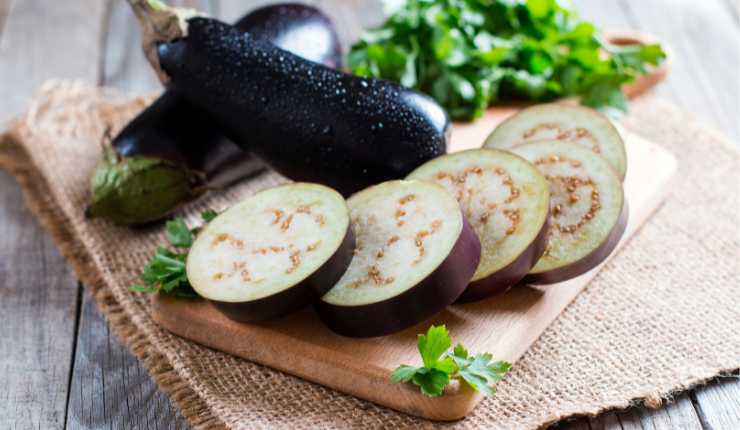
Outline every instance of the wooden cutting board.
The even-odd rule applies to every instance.
[[[391,382],[389,375],[400,364],[418,365],[421,361],[416,348],[416,335],[426,331],[430,324],[446,324],[455,342],[460,342],[473,352],[492,352],[497,358],[515,362],[598,272],[600,266],[583,275],[565,282],[545,287],[519,286],[502,295],[476,303],[452,306],[432,319],[394,335],[368,339],[353,339],[336,335],[324,326],[310,309],[274,322],[262,324],[240,324],[226,318],[205,301],[174,299],[159,295],[153,305],[153,317],[165,329],[201,344],[241,357],[397,410],[435,420],[453,420],[466,416],[482,398],[465,387],[450,386],[443,397],[428,398],[421,395],[417,387]],[[628,171],[624,187],[631,211],[626,233],[618,249],[630,238],[660,204],[668,192],[669,181],[676,171],[676,161],[672,155],[657,145],[627,133]],[[496,123],[512,113],[512,109],[492,109],[484,119],[471,125],[456,128],[453,134],[452,150],[478,147]]]
[[[545,287],[519,286],[502,295],[475,303],[451,306],[433,318],[394,335],[368,339],[351,339],[334,334],[319,321],[311,308],[277,321],[261,324],[242,324],[227,319],[206,301],[175,299],[160,295],[153,302],[153,317],[162,327],[180,336],[212,348],[229,353],[397,410],[433,420],[456,420],[469,414],[483,397],[463,385],[452,383],[441,397],[429,398],[420,394],[417,386],[391,382],[390,373],[401,364],[420,365],[420,359],[416,346],[417,334],[425,332],[430,324],[446,324],[455,343],[460,342],[473,353],[492,352],[496,358],[515,363],[530,346],[598,272],[604,264],[574,279]],[[668,193],[670,180],[676,171],[676,160],[668,151],[633,134],[625,133],[628,158],[628,170],[624,185],[630,212],[626,233],[613,255],[617,253],[661,203]],[[493,108],[478,122],[454,126],[450,152],[480,147],[484,139],[498,123],[516,111],[512,108]],[[663,78],[668,68],[664,66],[625,90],[630,95],[639,94]]]

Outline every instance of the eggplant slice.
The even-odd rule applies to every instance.
[[[544,253],[547,240],[550,192],[548,182],[535,166],[519,156],[501,150],[479,149],[449,154],[426,163],[413,172],[408,178],[434,182],[443,186],[458,200],[466,217],[478,236],[482,249],[481,261],[469,285],[458,301],[465,302],[479,300],[504,291],[523,279]]]
[[[557,141],[543,141],[516,146],[510,150],[530,161],[543,173],[550,183],[551,202],[549,236],[545,253],[526,278],[526,282],[544,284],[559,282],[585,273],[606,259],[617,245],[626,228],[628,213],[621,182],[607,162],[593,152],[574,143]]]
[[[361,191],[349,199],[353,230],[356,235],[356,247],[350,267],[336,285],[317,302],[316,309],[322,321],[339,334],[355,337],[368,337],[386,335],[411,326],[437,313],[455,301],[464,290],[478,265],[480,257],[480,244],[472,228],[463,217],[457,202],[444,188],[435,184],[412,180],[386,182]]]
[[[545,140],[559,140],[577,143],[592,150],[606,159],[615,170],[621,181],[625,177],[627,166],[627,160],[624,142],[619,132],[612,122],[604,115],[592,109],[580,106],[560,104],[543,104],[524,109],[515,115],[503,122],[489,135],[484,144],[485,148],[507,149],[519,144]]]
[[[297,310],[307,305],[330,289],[341,277],[349,265],[354,247],[354,237],[350,228],[349,210],[342,196],[334,190],[320,185],[307,183],[294,183],[263,191],[234,206],[210,222],[198,236],[191,249],[187,261],[187,278],[199,295],[211,301],[230,318],[244,322],[262,321],[278,317]]]

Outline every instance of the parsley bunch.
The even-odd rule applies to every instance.
[[[465,348],[459,343],[450,354],[449,350],[451,346],[451,339],[446,327],[442,326],[432,326],[428,329],[427,334],[418,336],[418,347],[423,363],[423,367],[415,367],[407,365],[401,365],[391,375],[392,380],[399,382],[409,382],[419,386],[422,394],[431,397],[442,395],[445,386],[449,384],[452,378],[459,378],[473,389],[487,395],[493,395],[495,391],[494,384],[502,379],[511,366],[509,362],[501,361],[492,362],[493,356],[489,353],[485,353],[471,356]]]
[[[452,118],[469,120],[479,117],[487,107],[499,99],[550,100],[566,96],[581,96],[582,103],[593,107],[626,110],[626,99],[620,88],[623,84],[646,72],[646,65],[657,65],[666,58],[659,44],[618,46],[607,43],[593,24],[580,20],[574,11],[566,8],[557,0],[408,0],[381,26],[366,32],[350,50],[349,63],[354,74],[392,80],[430,95],[446,108]]]
[[[159,247],[146,266],[140,278],[142,284],[135,284],[129,288],[133,291],[138,292],[155,293],[160,291],[174,294],[180,297],[197,297],[187,278],[185,262],[190,248],[199,229],[189,229],[182,217],[166,222],[166,236],[172,247],[178,250],[171,250],[163,247]],[[216,211],[207,210],[201,214],[203,221],[207,223],[217,216]]]

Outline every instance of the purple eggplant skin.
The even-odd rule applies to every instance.
[[[456,301],[463,292],[477,269],[481,255],[481,244],[471,225],[463,215],[463,226],[461,233],[447,258],[430,274],[418,284],[398,295],[379,302],[357,306],[341,306],[318,300],[315,305],[316,312],[324,324],[338,334],[350,337],[374,337],[387,335],[403,330],[431,317]]]
[[[620,215],[616,224],[602,244],[587,256],[566,266],[545,272],[528,274],[523,280],[524,282],[535,285],[539,285],[552,284],[565,281],[581,275],[589,271],[607,259],[618,245],[626,230],[629,217],[629,209],[626,199]]]
[[[350,225],[340,246],[335,252],[317,271],[300,283],[273,295],[258,300],[247,302],[227,302],[210,300],[215,307],[229,318],[236,321],[245,323],[266,322],[290,314],[308,306],[331,289],[340,279],[349,266],[353,256],[353,251],[356,245],[354,233]]]
[[[429,97],[391,82],[354,76],[308,61],[214,19],[195,17],[187,20],[187,36],[158,43],[156,50],[157,63],[153,65],[163,74],[169,88],[210,113],[224,127],[225,133],[236,142],[247,142],[254,153],[273,169],[292,180],[322,183],[336,189],[346,196],[366,187],[391,179],[402,178],[421,164],[446,152],[450,129],[447,113]]]
[[[105,154],[92,181],[92,201],[87,211],[88,215],[107,218],[119,224],[130,225],[143,224],[164,218],[182,204],[197,197],[209,188],[221,188],[264,169],[264,164],[247,152],[249,141],[244,139],[238,146],[225,137],[219,125],[205,112],[172,91],[166,91],[163,95],[128,124],[115,138]],[[239,30],[292,52],[308,60],[334,68],[342,67],[341,43],[330,19],[315,7],[293,3],[266,6],[248,14],[234,25]]]
[[[531,269],[545,253],[547,247],[549,227],[550,223],[548,217],[532,243],[513,261],[503,268],[485,278],[470,283],[456,302],[459,304],[472,302],[482,300],[505,292],[525,278]]]
[[[257,9],[247,15],[234,26],[238,28],[287,51],[294,53],[305,59],[339,70],[343,67],[342,47],[330,18],[314,7],[298,3],[284,3],[267,6]]]

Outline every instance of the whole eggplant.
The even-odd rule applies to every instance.
[[[308,61],[220,21],[199,16],[191,11],[163,6],[152,7],[151,0],[129,0],[142,24],[147,56],[167,86],[210,113],[235,142],[248,142],[252,151],[275,170],[293,180],[324,183],[347,195],[373,184],[390,179],[403,177],[419,165],[445,152],[450,128],[446,112],[429,97],[387,81],[357,77]]]
[[[130,225],[151,222],[165,217],[182,204],[198,196],[208,189],[222,187],[255,173],[263,168],[263,164],[245,150],[249,149],[249,140],[241,140],[238,146],[225,137],[218,123],[207,113],[173,91],[166,91],[163,95],[128,124],[113,140],[112,145],[104,147],[104,154],[91,180],[92,196],[87,214],[110,219],[116,223]],[[314,7],[293,3],[270,5],[253,11],[236,23],[235,28],[267,43],[272,43],[301,57],[334,68],[342,67],[342,54],[339,39],[329,18]]]

